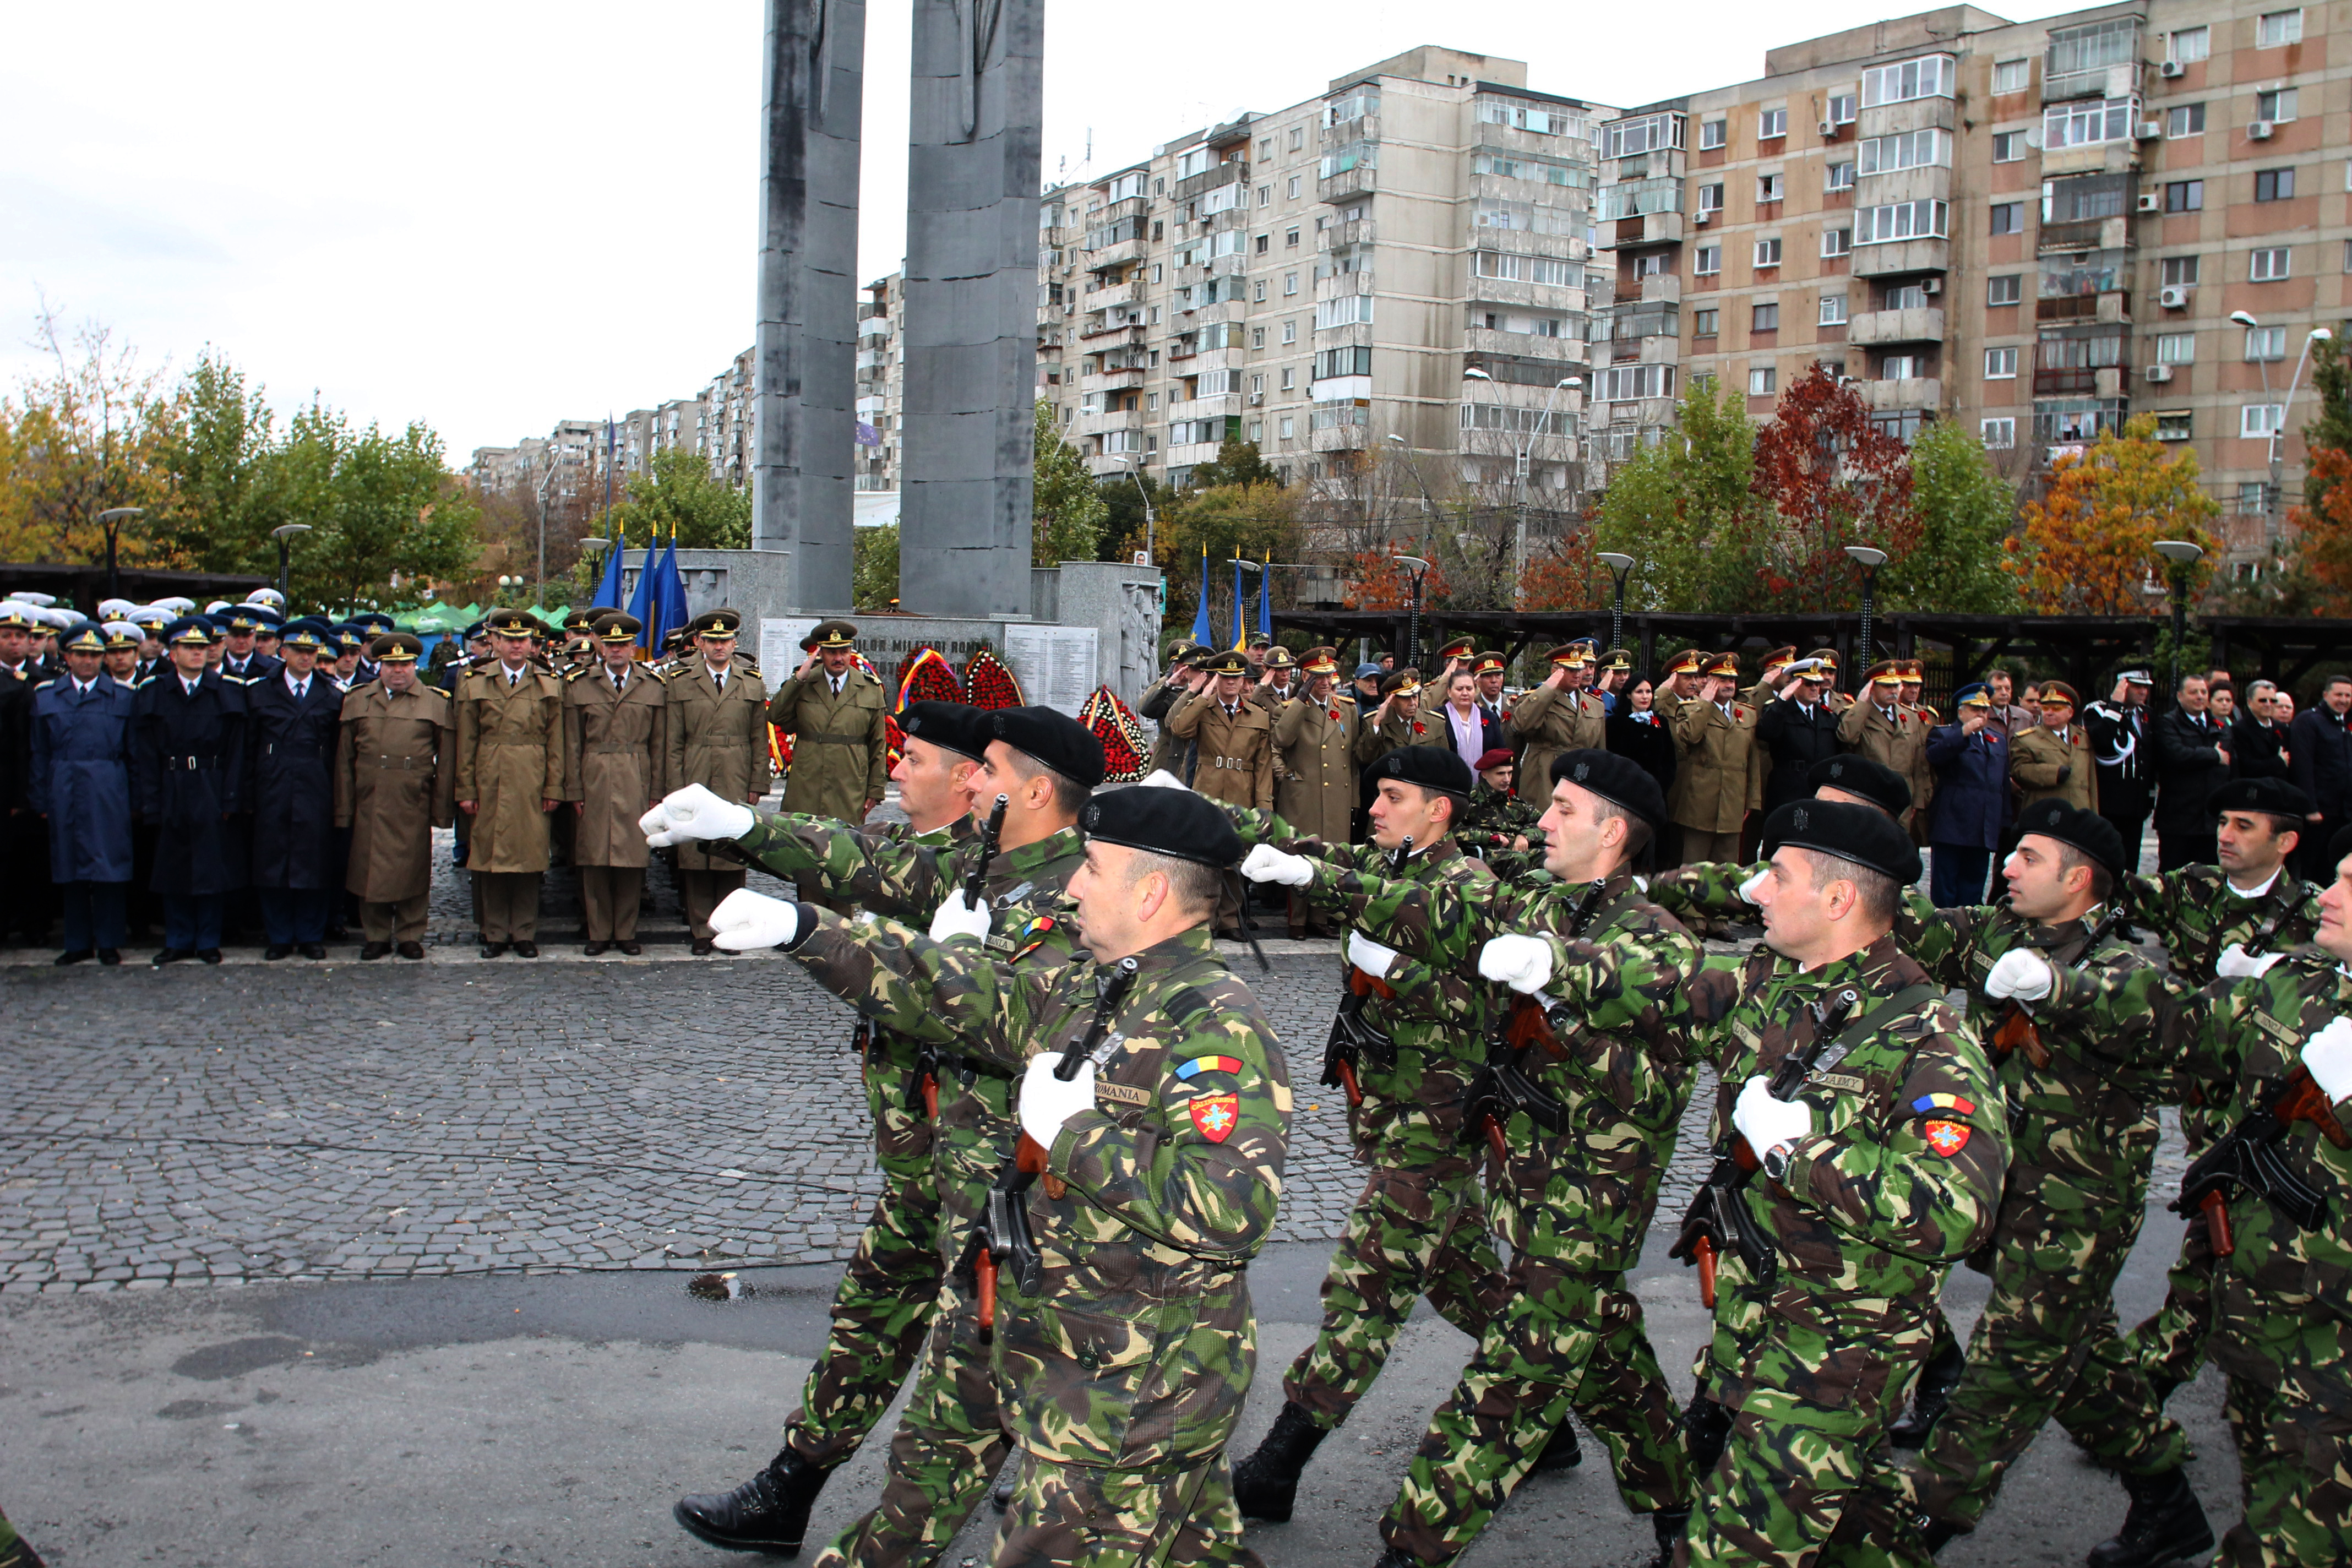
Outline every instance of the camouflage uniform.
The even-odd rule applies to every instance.
[[[1048,1171],[1067,1186],[1059,1199],[1041,1182],[1029,1187],[1024,1209],[1044,1265],[1040,1289],[1027,1293],[1010,1268],[1002,1277],[992,1355],[1005,1426],[1023,1450],[1022,1477],[995,1546],[998,1563],[1255,1562],[1243,1546],[1223,1455],[1255,1370],[1255,1331],[1245,1266],[1263,1244],[1276,1215],[1292,1099],[1276,1038],[1248,989],[1223,964],[1203,926],[1139,953],[1138,981],[1108,1016],[1112,1053],[1097,1076],[1096,1108],[1066,1122],[1048,1154]],[[817,926],[793,952],[819,982],[896,1029],[948,1032],[1007,1071],[1084,1038],[1096,1017],[1102,973],[1089,960],[1045,970],[1013,968],[966,942],[936,942],[887,921],[853,926],[803,905]]]
[[[1807,1080],[1816,1130],[1797,1142],[1779,1183],[1759,1175],[1738,1195],[1778,1247],[1774,1279],[1757,1278],[1734,1248],[1721,1260],[1712,1342],[1704,1357],[1709,1395],[1731,1416],[1729,1445],[1702,1486],[1689,1535],[1675,1553],[1675,1563],[1810,1563],[1864,1488],[1892,1486],[1874,1454],[1938,1321],[1937,1297],[1948,1263],[1974,1249],[1990,1231],[2000,1194],[2008,1138],[1998,1081],[1973,1034],[1888,934],[1855,954],[1804,971],[1759,944],[1750,954],[1713,956],[1662,1005],[1676,1007],[1717,1071],[1717,1139],[1728,1144],[1734,1100],[1750,1076],[1769,1072],[1811,1037],[1809,1006],[1849,987],[1860,995],[1840,1035]],[[1547,937],[1561,982],[1592,985],[1571,971],[1612,962]]]
[[[1543,804],[1495,791],[1482,782],[1475,787],[1467,808],[1452,835],[1457,844],[1484,859],[1498,878],[1514,880],[1542,867],[1547,834],[1538,825],[1546,808]],[[1515,839],[1525,837],[1528,847],[1523,851],[1514,847]]]
[[[2220,952],[2233,942],[2253,953],[2284,952],[2311,941],[2318,924],[2317,892],[2284,866],[2263,894],[2247,899],[2233,892],[2218,866],[2200,865],[2127,878],[2125,895],[2136,921],[2148,927],[2164,945],[2172,972],[2192,986],[2210,984]],[[2212,1327],[2216,1266],[2206,1215],[2200,1209],[2186,1220],[2180,1253],[2169,1270],[2167,1298],[2159,1310],[2133,1330],[2127,1340],[2160,1396],[2196,1378]],[[2182,1133],[2193,1160],[2232,1121],[2232,1111],[2219,1084],[2189,1081],[2177,1091]]]
[[[1674,1024],[1671,999],[1705,957],[1697,943],[1618,874],[1602,883],[1501,889],[1392,881],[1319,864],[1306,895],[1344,912],[1361,931],[1444,973],[1471,973],[1486,941],[1506,932],[1547,930],[1590,938],[1577,951],[1610,952],[1615,964],[1588,989],[1573,975],[1559,1058],[1523,1068],[1562,1109],[1566,1131],[1552,1133],[1517,1111],[1503,1131],[1511,1155],[1489,1196],[1490,1220],[1512,1249],[1507,1292],[1449,1399],[1435,1412],[1399,1495],[1381,1525],[1385,1540],[1423,1562],[1447,1562],[1476,1539],[1573,1407],[1608,1447],[1620,1494],[1633,1512],[1687,1509],[1692,1493],[1672,1401],[1626,1275],[1638,1259],[1695,1076]]]
[[[1964,1371],[1926,1446],[1906,1512],[1970,1530],[1990,1506],[2004,1474],[2053,1417],[2100,1464],[2129,1476],[2162,1476],[2186,1462],[2189,1447],[2117,1332],[2112,1289],[2139,1232],[2167,1079],[2149,1007],[2087,1019],[2043,1021],[2038,1030],[2052,1059],[2037,1068],[2021,1048],[1997,1064],[2013,1147],[1991,1245],[1990,1300],[1970,1338]],[[2110,933],[2089,953],[2081,949],[2106,911],[2054,926],[2027,921],[2002,905],[1938,909],[1930,921],[1898,921],[1904,945],[1939,983],[1969,989],[1970,1023],[1989,1040],[2006,1008],[1980,992],[1996,959],[2020,946],[2117,982],[2153,971],[2147,961]]]
[[[929,1563],[946,1549],[1006,1457],[998,1389],[970,1286],[953,1272],[986,1205],[987,1192],[1018,1140],[1013,1082],[1005,1071],[936,1016],[915,1026],[893,1021],[888,1033],[926,1053],[903,1068],[918,1094],[925,1079],[935,1085],[939,1107],[930,1129],[936,1251],[928,1267],[938,1286],[929,1339],[917,1342],[916,1385],[892,1440],[881,1504],[837,1537],[817,1563]],[[779,877],[810,876],[829,893],[869,909],[901,911],[909,925],[926,925],[948,893],[963,883],[978,848],[974,834],[950,849],[887,841],[822,818],[765,816],[739,843]],[[1058,968],[1073,961],[1076,941],[1059,891],[1083,861],[1083,845],[1074,829],[997,855],[986,883],[995,912],[990,949],[1024,973]],[[839,1374],[835,1384],[859,1390],[855,1405],[815,1420],[825,1430],[871,1427],[905,1374],[877,1360],[870,1370]],[[881,1330],[850,1328],[848,1348],[890,1342]],[[873,1309],[886,1324],[902,1304],[883,1299]],[[887,1090],[904,1105],[908,1084],[902,1080]],[[836,1302],[836,1343],[845,1337]],[[822,1364],[812,1374],[812,1388],[825,1375]]]

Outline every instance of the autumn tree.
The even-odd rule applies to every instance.
[[[1202,562],[1205,555],[1212,620],[1221,625],[1229,624],[1234,612],[1232,560],[1292,562],[1301,560],[1297,493],[1267,482],[1181,492],[1159,519],[1156,549],[1168,583],[1167,625],[1188,627],[1192,622],[1201,596]],[[1257,589],[1255,574],[1244,573],[1244,593],[1254,604]],[[1288,602],[1283,576],[1277,573],[1274,591],[1276,602]]]
[[[2310,340],[2312,384],[2317,407],[2316,416],[2302,428],[2309,456],[2304,485],[2305,506],[2319,508],[2338,479],[2321,474],[2315,459],[2323,449],[2352,454],[2352,355],[2346,353],[2343,331],[2352,329],[2352,323],[2344,323],[2342,328],[2327,337]]]
[[[680,548],[749,549],[751,541],[752,500],[749,488],[737,488],[713,473],[707,457],[679,447],[653,453],[646,472],[629,476],[612,518],[621,535],[641,544],[655,537],[675,541]]]
[[[292,584],[295,603],[331,606],[392,602],[413,592],[407,584],[461,576],[478,554],[476,503],[467,487],[447,469],[441,437],[419,423],[388,436],[373,424],[356,430],[346,416],[316,401],[296,414],[273,458],[289,516],[310,522],[315,531],[300,542]]]
[[[1956,422],[1939,421],[1929,424],[1910,447],[1911,500],[1917,524],[1915,546],[1881,570],[1876,592],[1891,608],[1974,614],[2003,613],[2017,608],[2020,581],[2010,566],[2017,546],[2018,505],[2014,490],[1992,468],[1981,442]]]
[[[1034,447],[1033,565],[1054,566],[1064,561],[1097,560],[1099,539],[1108,510],[1080,450],[1060,434],[1052,404],[1040,399],[1034,405]]]
[[[2158,539],[2183,540],[2203,545],[2208,556],[2193,570],[2197,583],[2210,575],[2216,542],[2209,529],[2221,508],[2199,485],[2199,465],[2188,449],[2172,458],[2153,437],[2154,416],[2133,416],[2122,435],[2105,430],[2095,446],[2079,454],[2062,454],[2053,461],[2044,497],[2025,506],[2024,548],[2012,565],[2023,580],[2027,607],[2048,614],[2137,615],[2147,611],[2140,591],[2159,562],[2151,547]]]
[[[1756,440],[1752,488],[1773,512],[1774,524],[1761,552],[1761,568],[1750,591],[1778,609],[1843,609],[1853,596],[1853,571],[1843,552],[1850,544],[1866,544],[1887,552],[1891,566],[1906,559],[1918,543],[1918,522],[1913,511],[1910,450],[1875,424],[1861,396],[1817,361],[1785,390]]]
[[[1750,606],[1769,559],[1771,512],[1754,488],[1757,428],[1746,413],[1745,397],[1706,377],[1695,377],[1677,409],[1677,424],[1657,445],[1643,447],[1612,476],[1598,507],[1596,548],[1632,554],[1638,562],[1627,584],[1629,605],[1665,611],[1730,611]]]
[[[0,398],[0,559],[26,562],[88,562],[103,559],[104,541],[99,515],[110,509],[134,505],[159,518],[168,510],[174,488],[170,455],[183,417],[180,399],[164,388],[163,372],[141,369],[131,348],[116,345],[109,330],[93,324],[68,331],[46,306],[37,320],[34,342],[46,367],[25,380],[14,395]],[[135,524],[121,533],[119,560],[178,565],[171,549]]]

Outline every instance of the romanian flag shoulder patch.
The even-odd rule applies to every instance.
[[[1973,1131],[1967,1124],[1942,1120],[1929,1120],[1922,1124],[1922,1134],[1928,1145],[1938,1154],[1948,1158],[1953,1157],[1964,1149]]]
[[[1911,1101],[1911,1109],[1916,1114],[1927,1115],[1939,1110],[1949,1111],[1962,1117],[1973,1114],[1977,1108],[1970,1100],[1956,1094],[1938,1092],[1921,1096]]]
[[[1056,927],[1057,922],[1053,916],[1040,915],[1029,922],[1014,940],[1012,959],[1016,961],[1035,950]]]
[[[1213,1055],[1189,1059],[1175,1067],[1175,1074],[1180,1079],[1189,1081],[1203,1072],[1219,1072],[1237,1075],[1242,1071],[1244,1064],[1237,1058],[1222,1055]]]

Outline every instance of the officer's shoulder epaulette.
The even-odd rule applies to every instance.
[[[1163,1009],[1171,1023],[1179,1029],[1188,1028],[1195,1016],[1212,1010],[1212,1004],[1196,989],[1187,986],[1171,994]]]
[[[58,677],[52,676],[47,679],[39,681],[32,688],[35,692],[45,690],[58,683]]]
[[[574,666],[562,672],[562,678],[567,685],[590,672],[592,667],[584,666]]]
[[[130,684],[132,690],[142,689],[160,678],[160,674],[151,674]],[[40,689],[37,686],[35,689]]]
[[[259,684],[263,678],[257,677],[242,676],[222,671],[218,677],[226,684],[235,684],[244,688]]]
[[[877,674],[861,668],[857,673],[869,684],[878,688],[883,684],[880,678]]]

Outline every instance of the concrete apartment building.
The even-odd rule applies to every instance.
[[[1961,5],[1769,50],[1763,79],[1629,110],[1602,132],[1601,248],[1613,253],[1620,298],[1610,368],[1598,373],[1593,441],[1601,452],[1655,432],[1679,374],[1746,389],[1755,416],[1816,358],[1856,381],[1884,426],[1908,437],[1928,417],[1962,420],[2021,482],[2060,452],[2143,411],[2156,416],[2159,438],[2193,447],[2210,493],[2222,503],[2232,563],[2246,572],[2276,529],[2304,454],[2293,429],[2280,442],[2288,495],[2267,489],[2271,431],[2308,416],[2282,408],[2308,331],[2344,321],[2352,250],[2346,138],[2324,132],[2352,110],[2352,60],[2331,58],[2352,5],[2280,7],[2274,0],[2143,0],[2020,25]]]
[[[866,492],[897,491],[903,414],[903,273],[894,273],[867,285],[858,307],[855,376],[856,421],[874,429],[877,441],[859,447],[854,466],[855,489]]]
[[[1139,469],[1180,485],[1231,436],[1248,437],[1286,478],[1313,483],[1349,470],[1363,454],[1398,450],[1461,468],[1469,481],[1506,475],[1527,445],[1529,496],[1562,501],[1584,482],[1571,422],[1583,393],[1557,384],[1586,374],[1592,287],[1608,288],[1607,274],[1591,270],[1594,120],[1612,111],[1527,88],[1524,63],[1427,46],[1339,78],[1315,100],[1174,138],[1135,164],[1048,192],[1041,203],[1038,389],[1098,476]]]

